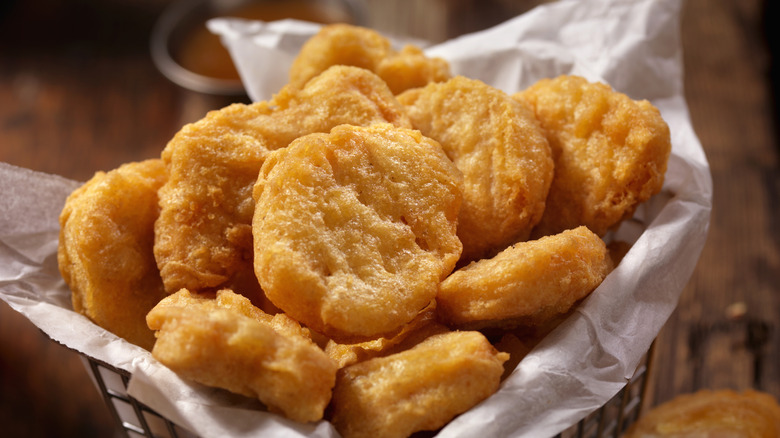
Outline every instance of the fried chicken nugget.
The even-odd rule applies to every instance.
[[[647,101],[636,101],[604,84],[590,82],[578,76],[561,76],[554,79],[543,79],[513,97],[526,102],[534,108],[536,116],[547,133],[555,162],[555,173],[543,217],[533,233],[536,237],[555,233],[584,224],[600,236],[633,214],[637,206],[661,190],[671,149],[670,131],[657,108]]]
[[[450,78],[449,65],[443,58],[427,58],[419,47],[408,45],[397,51],[392,48],[389,40],[377,32],[367,28],[345,24],[333,24],[322,27],[320,31],[306,42],[291,66],[289,74],[291,87],[301,88],[312,78],[334,65],[346,65],[358,67],[373,71],[386,82],[394,94],[398,94],[405,90],[423,86],[431,82],[445,81]]]
[[[58,264],[62,276],[71,289],[74,310],[85,315],[98,325],[143,348],[151,349],[154,342],[153,332],[146,327],[145,314],[166,295],[153,255],[153,225],[159,213],[157,191],[166,179],[165,167],[160,159],[145,161],[125,164],[106,173],[100,172],[69,196],[59,218],[60,228],[58,252]]]
[[[484,259],[470,264],[453,273],[440,284],[437,302],[439,314],[444,322],[457,327],[466,328],[502,327],[508,328],[520,325],[539,325],[567,311],[577,302],[594,290],[606,276],[612,266],[605,243],[586,227],[582,226],[572,230],[568,230],[556,235],[519,243],[506,249],[491,259]]]
[[[428,58],[419,47],[412,45],[406,45],[399,51],[394,51],[380,62],[375,68],[375,72],[387,83],[392,92],[396,95],[413,88],[423,87],[430,83],[443,82],[451,78],[449,65],[443,58]]]
[[[155,255],[167,291],[171,293],[183,288],[195,291],[241,282],[236,278],[253,278],[251,222],[254,208],[251,192],[262,164],[269,151],[285,147],[297,137],[314,132],[326,132],[338,124],[367,125],[376,122],[388,122],[404,126],[411,126],[404,111],[382,80],[369,71],[353,67],[333,67],[314,79],[303,90],[284,89],[270,101],[250,105],[236,104],[211,112],[203,119],[182,128],[168,144],[162,154],[170,172],[170,180],[159,190],[161,213],[155,225]]]
[[[635,423],[626,434],[626,438],[699,437],[733,437],[756,438],[775,438],[780,436],[780,405],[771,395],[753,390],[747,390],[740,393],[730,390],[702,390],[693,394],[684,394],[654,408]]]
[[[157,340],[152,351],[154,357],[182,377],[209,386],[223,388],[235,393],[259,399],[273,412],[278,412],[295,421],[308,422],[320,420],[331,398],[337,370],[336,364],[297,327],[295,322],[281,314],[272,317],[253,307],[247,299],[226,289],[218,291],[215,299],[194,295],[184,289],[164,299],[148,313],[147,318],[148,327],[157,331]]]
[[[171,293],[183,288],[195,291],[222,285],[238,272],[251,264],[251,218],[254,206],[250,199],[251,187],[270,147],[265,138],[253,129],[253,124],[270,116],[271,110],[265,103],[250,105],[234,104],[220,110],[209,112],[205,118],[183,127],[167,145],[161,155],[169,170],[169,180],[159,191],[161,214],[155,224],[155,236],[154,253],[167,291]]]
[[[271,154],[263,165],[254,192],[256,203],[253,230],[255,241],[255,272],[269,299],[286,313],[314,330],[332,337],[374,337],[395,331],[413,319],[435,296],[438,283],[452,270],[461,252],[461,245],[455,233],[460,201],[461,175],[436,142],[415,131],[386,124],[376,124],[369,127],[338,126],[328,134],[314,134],[297,139],[287,147]]]
[[[468,261],[491,256],[515,242],[528,239],[532,229],[542,217],[548,192],[553,176],[553,160],[548,142],[531,109],[503,92],[480,81],[458,76],[444,83],[434,83],[420,89],[410,90],[398,96],[398,100],[405,106],[415,128],[439,142],[464,176],[464,199],[459,218],[458,235],[463,244],[463,260]]]
[[[417,431],[438,429],[460,413],[464,412],[491,395],[498,389],[501,375],[505,371],[502,365],[508,358],[508,354],[497,351],[480,332],[450,332],[432,336],[410,349],[393,355],[368,360],[345,368],[339,371],[332,401],[332,422],[338,431],[346,438],[366,437],[379,438],[405,437]]]
[[[362,126],[385,122],[401,127],[412,128],[411,123],[403,107],[392,94],[385,83],[376,75],[362,68],[346,66],[333,66],[307,83],[303,89],[298,89],[292,86],[285,86],[269,103],[275,109],[269,122],[257,127],[273,144],[273,150],[286,146],[295,139],[306,134],[321,132],[329,132],[333,127],[343,124]]]

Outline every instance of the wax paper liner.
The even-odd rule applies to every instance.
[[[426,48],[427,54],[448,59],[454,73],[482,80],[511,94],[542,78],[574,73],[595,81],[604,81],[635,99],[648,99],[660,109],[671,130],[673,147],[663,191],[639,208],[635,216],[609,237],[634,243],[621,263],[577,309],[526,356],[493,396],[452,421],[437,434],[442,437],[503,436],[553,436],[603,405],[624,386],[674,308],[697,262],[707,234],[712,198],[712,182],[706,157],[693,130],[683,92],[683,71],[679,29],[680,0],[563,1],[544,5],[493,28]],[[126,342],[72,311],[69,291],[59,275],[56,263],[57,217],[67,195],[80,183],[0,163],[0,178],[5,194],[0,200],[0,297],[58,343],[132,373],[129,393],[176,423],[203,436],[338,436],[328,422],[303,425],[264,411],[259,402],[182,380],[143,350]],[[286,70],[303,42],[319,29],[317,25],[289,20],[267,23],[219,18],[209,23],[231,52],[250,96],[256,100],[267,99],[286,82]]]

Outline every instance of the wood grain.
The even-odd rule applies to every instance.
[[[678,308],[659,335],[653,403],[663,402],[678,394],[705,388],[760,389],[780,398],[780,241],[778,231],[780,182],[773,89],[770,77],[772,34],[765,34],[762,19],[766,5],[760,0],[712,2],[705,0],[692,0],[685,3],[682,20],[686,95],[694,128],[701,141],[711,167],[714,187],[713,209],[708,239],[690,283],[683,293]]]

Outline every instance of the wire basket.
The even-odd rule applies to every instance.
[[[127,394],[127,388],[130,377],[130,373],[88,356],[81,355],[84,362],[104,400],[119,430],[129,438],[143,437],[152,438],[198,438],[196,435],[177,425]],[[619,438],[639,417],[647,387],[653,349],[652,345],[650,350],[645,354],[633,376],[621,390],[607,403],[570,428],[556,436],[556,438]]]

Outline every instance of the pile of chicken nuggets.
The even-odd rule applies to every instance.
[[[344,437],[403,437],[422,430],[437,430],[496,391],[502,379],[534,343],[601,283],[616,263],[603,238],[662,187],[671,146],[669,130],[658,110],[646,101],[636,101],[603,85],[570,75],[543,80],[512,96],[480,81],[450,74],[448,64],[411,46],[396,51],[385,37],[369,29],[342,24],[326,26],[305,44],[291,68],[289,83],[268,101],[231,105],[183,127],[164,148],[160,157],[98,173],[69,197],[60,217],[59,267],[72,292],[74,309],[126,340],[150,350],[155,358],[186,379],[258,399],[272,411],[302,423],[328,419]]]

